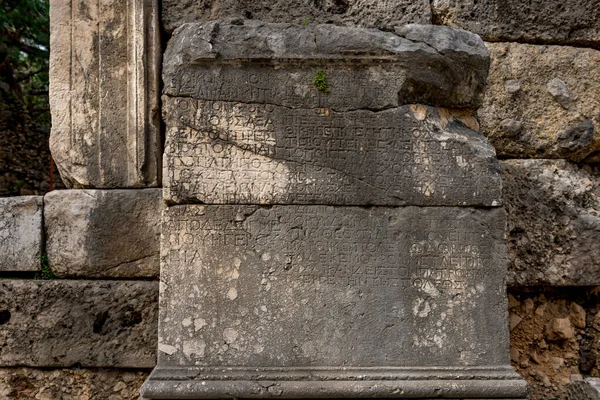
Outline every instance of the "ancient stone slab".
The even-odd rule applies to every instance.
[[[0,368],[0,397],[4,399],[37,399],[52,400],[56,399],[69,400],[90,400],[95,399],[128,400],[139,399],[139,388],[149,373],[141,371],[106,369],[60,369],[50,370],[30,368]]]
[[[82,0],[52,0],[50,5],[51,43],[50,68],[50,103],[52,114],[51,152],[65,184],[72,188],[109,188],[157,186],[160,182],[160,124],[158,108],[158,72],[161,49],[158,36],[157,4],[155,0],[101,0],[93,2]]]
[[[488,87],[483,105],[478,112],[482,131],[496,148],[499,156],[513,158],[563,158],[575,161],[596,162],[600,160],[600,50],[560,46],[541,46],[513,43],[487,43],[492,57]]]
[[[338,25],[357,26],[393,30],[395,26],[411,23],[417,23],[426,24],[431,23],[431,10],[428,0],[393,0],[373,2],[368,0],[297,0],[292,3],[280,0],[257,0],[253,1],[239,0],[211,0],[187,2],[180,0],[162,0],[162,18],[165,29],[170,32],[184,23],[225,19],[255,19],[270,22],[279,22],[292,23],[298,25],[307,25],[315,23],[334,23]]]
[[[211,204],[293,204],[392,205],[418,204],[429,205],[499,205],[501,201],[501,180],[494,150],[481,134],[470,129],[464,123],[477,124],[473,117],[424,106],[405,106],[377,112],[363,110],[339,112],[328,109],[293,109],[271,105],[208,101],[165,97],[164,102],[167,133],[165,148],[164,198],[171,203],[201,202]]]
[[[397,34],[377,30],[323,25],[305,27],[287,24],[272,24],[255,21],[247,21],[240,25],[215,22],[187,24],[175,32],[166,49],[163,67],[164,93],[171,96],[191,96],[199,100],[226,101],[269,104],[298,108],[331,108],[337,110],[367,109],[379,110],[409,103],[421,103],[452,108],[475,107],[481,104],[489,65],[489,53],[480,37],[471,33],[438,26],[408,25],[397,29]],[[318,91],[313,80],[321,75],[328,83]]]
[[[443,395],[449,398],[523,398],[527,390],[509,365],[506,295],[504,281],[506,266],[504,234],[505,217],[503,208],[275,206],[216,206],[188,205],[171,207],[164,213],[159,330],[159,364],[141,391],[146,398],[218,398],[223,396],[300,398],[317,397],[398,397],[427,398]]]
[[[159,256],[160,220],[163,207],[161,189],[117,190],[84,190],[67,190],[51,192],[44,197],[45,206],[46,248],[50,267],[55,274],[61,277],[130,278],[139,277],[156,277],[159,273]]]
[[[152,368],[155,360],[158,285],[153,282],[116,281],[20,280],[1,280],[0,285],[0,367],[22,366],[37,367],[67,367],[72,366],[93,367]]]
[[[506,160],[501,162],[504,185],[504,197],[508,214],[508,251],[510,262],[508,282],[514,286],[548,285],[563,286],[591,286],[600,285],[600,250],[598,246],[600,239],[600,171],[596,168],[582,167],[564,160]]]
[[[480,34],[485,40],[496,41],[514,41],[536,43],[565,44],[572,44],[590,46],[600,46],[600,2],[596,0],[573,0],[567,4],[558,0],[547,0],[543,1],[529,0],[490,0],[486,1],[466,0],[433,0],[431,3],[434,23],[443,24],[462,28]]]
[[[568,395],[569,400],[600,400],[600,378],[586,378],[585,380],[581,380],[573,383],[569,386],[569,390]]]
[[[21,196],[17,197],[0,198],[0,271],[36,271],[40,269],[40,260],[42,248],[42,226],[43,196]]]

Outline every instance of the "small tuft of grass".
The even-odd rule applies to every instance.
[[[322,69],[318,67],[316,75],[313,77],[312,81],[318,91],[327,95],[330,93],[330,89],[328,83],[326,75]]]
[[[57,279],[57,277],[53,272],[50,267],[48,261],[48,257],[46,254],[42,254],[41,259],[41,271],[37,272],[34,277],[34,279],[39,280],[48,280]]]

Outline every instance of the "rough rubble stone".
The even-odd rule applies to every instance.
[[[93,367],[150,368],[155,364],[158,284],[154,282],[119,281],[17,280],[1,280],[0,285],[0,313],[3,317],[0,326],[0,367],[22,366],[35,367],[68,367],[72,366]]]
[[[397,34],[371,29],[353,28],[325,25],[306,27],[287,24],[272,24],[247,20],[240,25],[215,22],[187,24],[176,30],[165,51],[163,66],[164,93],[171,96],[190,96],[200,100],[227,101],[270,104],[298,108],[330,108],[338,110],[366,109],[379,110],[410,103],[420,103],[452,108],[476,107],[481,104],[489,66],[489,53],[482,40],[475,34],[437,26],[408,25],[397,29]],[[312,82],[321,69],[330,87],[328,92],[318,90]]]
[[[66,277],[121,278],[157,277],[159,273],[159,256],[160,220],[163,207],[162,189],[108,190],[74,189],[51,192],[44,197],[45,207],[46,247],[50,267],[57,276]]]
[[[428,0],[390,0],[374,2],[370,0],[296,0],[291,3],[284,0],[210,0],[196,1],[174,0],[162,0],[162,18],[165,29],[170,32],[184,23],[202,21],[225,19],[253,19],[271,22],[291,23],[299,25],[306,25],[314,23],[334,23],[339,25],[356,26],[393,30],[395,26],[411,23],[431,24],[431,10]]]
[[[505,268],[505,216],[503,208],[402,207],[264,206],[185,205],[169,207],[164,215],[161,258],[161,301],[159,323],[159,363],[141,391],[145,397],[215,398],[246,395],[291,398],[327,397],[333,393],[340,397],[368,396],[395,397],[399,392],[412,398],[429,398],[443,393],[450,398],[484,398],[494,392],[496,397],[522,398],[526,389],[509,365]],[[303,382],[309,374],[314,382]]]
[[[568,400],[600,400],[600,378],[585,378],[587,379],[574,382],[569,385],[568,392]]]
[[[139,398],[139,388],[149,373],[143,371],[104,369],[59,369],[49,370],[30,368],[0,368],[0,398],[8,400],[28,399],[51,400],[97,400],[101,399],[116,400],[135,400]]]
[[[52,130],[50,140],[50,149],[65,184],[71,188],[102,188],[153,187],[160,185],[160,115],[158,106],[159,64],[161,49],[158,36],[157,3],[152,0],[103,0],[95,2],[84,0],[50,0],[50,48],[50,105],[52,113]]]
[[[508,283],[514,286],[549,285],[558,286],[591,286],[600,285],[600,198],[600,171],[596,168],[578,165],[562,160],[505,160],[501,162],[504,185],[504,198],[508,215],[508,253],[511,264],[509,268]]]
[[[491,53],[492,62],[484,104],[478,111],[482,131],[496,148],[499,157],[520,158],[562,158],[575,161],[600,162],[600,51],[591,49],[556,46],[540,46],[512,43],[487,43]]]
[[[43,196],[23,196],[17,197],[0,198],[0,271],[36,271],[40,269],[40,260],[42,249],[42,228]]]
[[[470,0],[432,0],[431,4],[434,22],[438,24],[450,25],[474,32],[482,36],[485,40],[494,41],[513,41],[535,43],[570,44],[600,47],[600,0],[573,0],[566,3],[559,0],[488,0],[484,1]]]
[[[453,115],[446,110],[420,106],[404,106],[377,112],[363,110],[340,112],[327,109],[292,109],[270,105],[207,101],[165,97],[164,102],[167,133],[165,148],[164,197],[170,203],[202,202],[208,204],[291,204],[394,205],[418,204],[427,205],[500,205],[502,184],[494,149],[483,136],[463,124],[476,121],[464,115]]]

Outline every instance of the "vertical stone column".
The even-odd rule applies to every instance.
[[[490,57],[479,36],[445,27],[409,25],[392,33],[327,25],[308,27],[250,21],[238,26],[216,22],[189,24],[176,31],[165,53],[163,102],[166,127],[164,197],[170,206],[163,214],[158,364],[141,390],[145,397],[159,399],[210,398],[345,398],[360,397],[518,399],[527,397],[527,387],[510,366],[507,327],[505,216],[501,195],[502,186],[494,150],[477,129],[471,110],[480,105]]]
[[[52,0],[50,6],[51,38],[50,79],[50,99],[53,123],[50,141],[51,151],[65,184],[71,188],[125,188],[154,187],[160,184],[161,145],[158,100],[159,65],[161,52],[158,34],[157,0]]]

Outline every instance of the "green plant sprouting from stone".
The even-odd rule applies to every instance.
[[[328,84],[327,77],[323,70],[319,68],[318,67],[316,75],[313,77],[312,81],[318,91],[327,95],[330,93],[330,89]]]
[[[40,263],[41,265],[41,271],[36,273],[34,279],[43,280],[49,280],[58,278],[55,275],[52,271],[49,265],[48,261],[48,257],[45,253],[41,257]]]
[[[308,16],[303,20],[302,25],[303,27],[307,27],[309,24],[312,18],[311,16]]]

